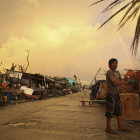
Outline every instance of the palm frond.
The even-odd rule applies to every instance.
[[[137,14],[140,9],[138,5],[137,9],[133,15],[133,20],[135,18]]]
[[[101,25],[98,29],[99,29],[103,26],[115,16],[126,8],[131,4],[131,2],[129,3],[124,6],[119,10],[116,12],[109,18],[102,24]]]
[[[100,29],[102,27],[108,22],[115,16],[124,10],[127,9],[125,13],[120,21],[118,25],[119,27],[118,29],[122,28],[130,19],[134,19],[137,15],[139,13],[140,7],[140,0],[130,0],[128,1],[130,2],[125,5],[120,9],[112,15],[104,22],[102,23],[98,29]],[[130,50],[131,48],[132,54],[134,54],[136,55],[137,50],[139,41],[140,33],[140,13],[139,15],[136,27],[134,36],[132,44]],[[104,12],[105,12],[112,9],[113,8],[119,4],[127,0],[113,0],[113,2],[108,5],[103,11]],[[90,7],[106,0],[98,0],[98,1],[94,3],[89,6]]]
[[[130,18],[132,18],[132,17],[134,18],[138,12],[139,10],[139,6],[138,6],[134,9],[134,11],[132,12],[132,14],[129,15],[129,16],[127,16],[127,18],[123,19],[124,20],[119,23],[120,24],[118,30],[121,29],[126,24]],[[121,24],[120,23],[121,23]]]
[[[116,6],[122,2],[122,0],[116,0],[114,1],[106,7],[103,11],[104,12],[105,12],[111,9]]]
[[[139,16],[136,27],[135,32],[134,38],[132,44],[131,48],[132,52],[132,55],[133,53],[136,57],[136,54],[139,42],[140,32],[140,16]]]
[[[90,7],[94,5],[104,1],[105,0],[100,0],[94,3],[89,6]]]
[[[134,10],[135,5],[137,4],[135,0],[134,2],[132,1],[131,0],[132,4],[125,13],[121,20],[120,21],[119,23],[120,25],[125,18],[130,12],[133,8]]]

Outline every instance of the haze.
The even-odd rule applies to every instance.
[[[119,63],[118,69],[122,72],[125,69],[139,69],[139,50],[136,57],[132,57],[130,50],[131,42],[132,41],[135,27],[135,21],[129,23],[121,30],[117,31],[117,25],[121,16],[121,14],[115,18],[98,31],[98,28],[101,23],[111,15],[113,11],[101,15],[102,10],[105,5],[103,4],[96,6],[90,7],[88,6],[94,2],[94,0],[0,0],[0,60],[2,63],[2,67],[10,69],[12,63],[17,64],[27,65],[26,59],[27,53],[25,50],[30,50],[30,65],[28,71],[30,73],[39,73],[51,76],[64,76],[73,78],[73,75],[77,75],[78,79],[79,79],[83,82],[90,82],[100,67],[102,69],[101,74],[104,74],[108,67],[108,60],[113,57],[118,59]]]

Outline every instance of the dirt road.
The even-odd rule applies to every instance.
[[[96,103],[92,107],[86,106],[79,106],[82,92],[69,95],[45,100],[40,100],[32,102],[28,102],[20,104],[0,107],[0,140],[94,140],[113,140],[111,139],[118,140],[138,140],[140,136],[140,122],[125,121],[125,124],[133,131],[130,133],[122,132],[117,135],[108,134],[104,132],[106,118],[104,116],[105,110],[105,106],[100,104]],[[117,124],[116,119],[112,119],[112,124],[113,128],[117,128]]]

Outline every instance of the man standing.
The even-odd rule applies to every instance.
[[[106,106],[106,114],[105,114],[107,121],[107,123],[105,131],[109,133],[116,134],[117,134],[117,131],[116,131],[111,128],[111,119],[114,115],[115,116],[117,117],[118,125],[118,130],[123,131],[127,130],[125,129],[124,128],[122,122],[122,117],[121,119],[122,112],[121,103],[119,93],[120,93],[119,89],[119,85],[121,84],[125,84],[129,82],[125,81],[122,81],[122,79],[120,75],[119,71],[115,70],[117,69],[118,62],[117,59],[113,58],[109,60],[109,68],[111,68],[107,71],[106,75],[107,89]]]

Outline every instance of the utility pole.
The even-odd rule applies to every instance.
[[[100,71],[101,69],[100,67],[99,69],[95,75],[92,81],[91,82],[90,87],[95,79],[95,83],[96,81],[96,77]]]

